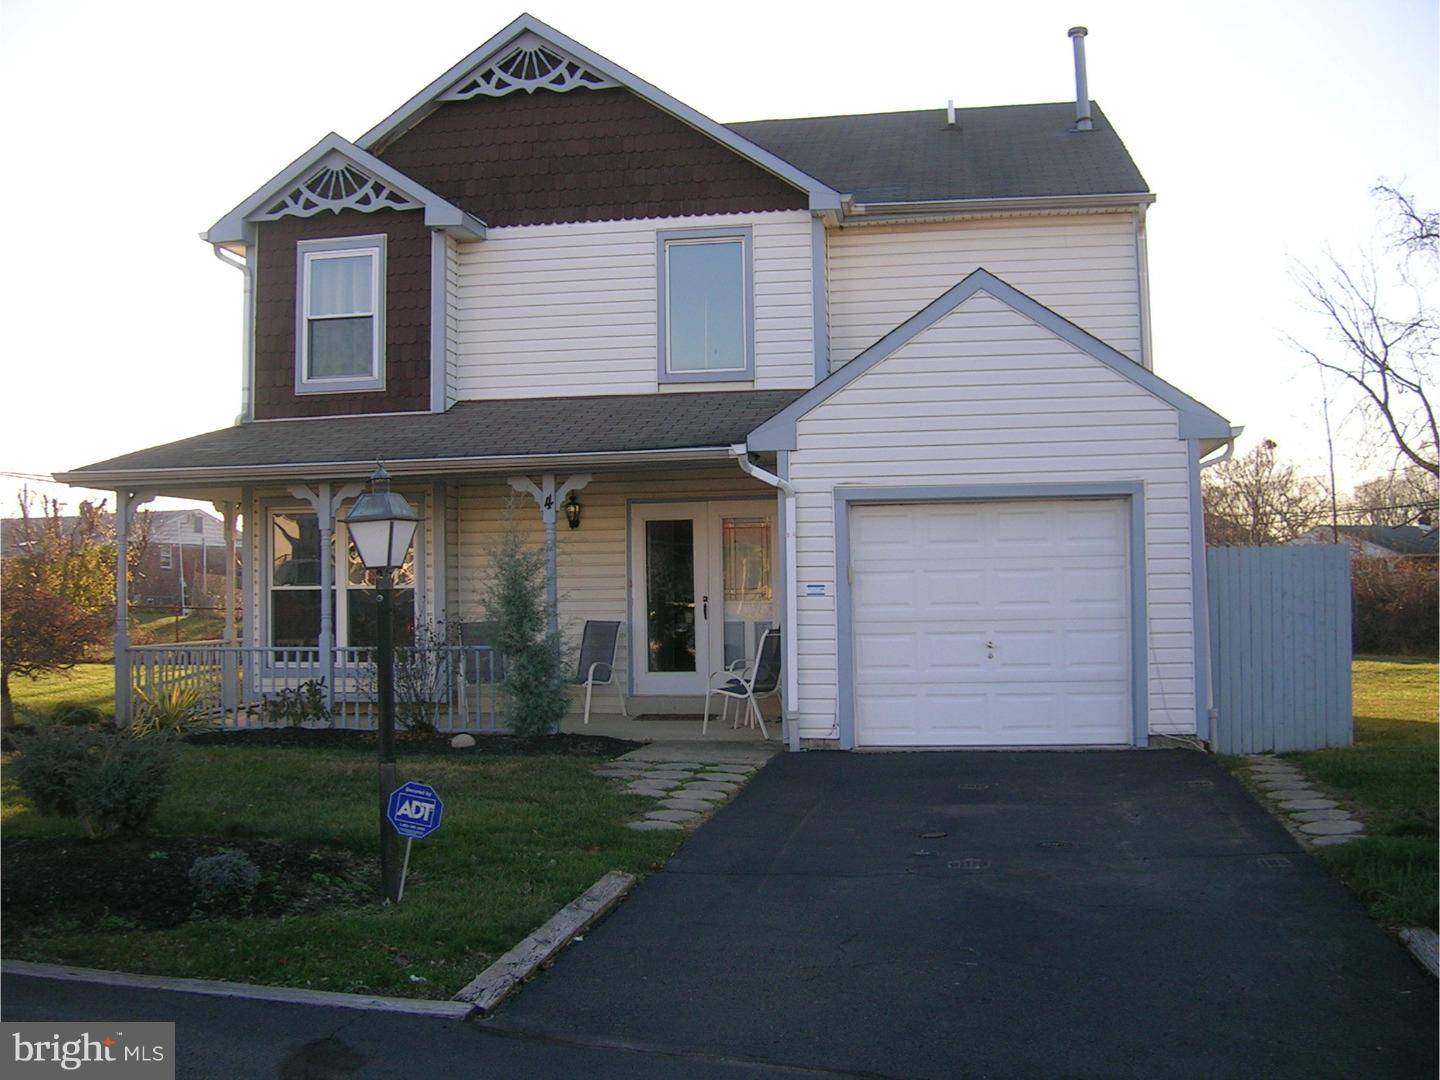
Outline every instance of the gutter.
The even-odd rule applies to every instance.
[[[254,465],[144,469],[80,470],[54,473],[51,478],[60,483],[89,487],[112,488],[116,486],[151,487],[161,483],[215,484],[273,480],[355,479],[373,472],[376,462],[373,457],[360,460],[321,462],[301,462]],[[730,456],[730,446],[712,446],[681,449],[535,455],[398,459],[385,458],[385,469],[393,476],[431,476],[461,474],[484,470],[537,469],[575,465],[605,465],[668,464],[676,462],[722,462]]]
[[[225,264],[240,270],[244,277],[242,311],[242,370],[241,391],[242,395],[241,410],[234,423],[240,424],[249,422],[253,416],[253,358],[254,350],[253,317],[255,272],[252,259],[239,257],[227,249],[217,244],[212,249],[215,257]]]
[[[1204,469],[1228,460],[1233,456],[1236,441],[1245,430],[1244,426],[1232,426],[1229,437],[1224,444],[1224,451],[1219,456],[1205,460],[1199,461],[1199,469]]]
[[[783,706],[793,717],[798,713],[798,645],[793,616],[789,621],[793,625],[785,626],[785,614],[793,612],[793,604],[789,602],[795,595],[797,575],[796,506],[794,488],[787,480],[759,467],[751,460],[746,444],[734,444],[728,451],[743,472],[765,484],[776,488],[783,494],[785,515],[784,548],[784,587],[786,595],[782,599],[782,638],[784,653],[785,692]],[[792,751],[800,750],[798,724],[793,720],[785,726],[787,748]]]
[[[844,219],[861,218],[876,220],[890,220],[941,214],[967,214],[1030,211],[1090,209],[1132,209],[1154,203],[1157,196],[1149,192],[1087,195],[977,198],[863,203],[855,200],[844,206]]]

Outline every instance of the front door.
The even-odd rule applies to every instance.
[[[766,500],[637,504],[631,509],[632,671],[636,695],[704,695],[709,675],[740,659],[753,659],[760,634],[776,622],[775,571],[777,556],[774,503]]]

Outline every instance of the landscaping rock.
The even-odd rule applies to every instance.
[[[1338,809],[1320,809],[1293,812],[1290,816],[1296,822],[1304,823],[1326,821],[1348,820],[1350,816],[1346,811]]]
[[[1333,836],[1358,833],[1363,831],[1363,826],[1360,822],[1352,820],[1334,820],[1332,821],[1323,821],[1311,822],[1300,825],[1300,830],[1304,833],[1315,836]]]
[[[450,746],[455,749],[464,749],[473,748],[476,744],[476,740],[474,736],[467,733],[461,733],[454,736],[450,741]]]
[[[682,829],[681,825],[675,822],[660,820],[646,819],[627,823],[627,828],[637,831],[678,831]]]
[[[707,812],[714,808],[711,802],[700,799],[677,797],[662,800],[658,805],[665,809],[693,811],[699,813]]]
[[[1346,834],[1315,837],[1311,842],[1314,846],[1321,847],[1335,846],[1347,843],[1363,838],[1363,833]]]
[[[1320,798],[1304,798],[1279,802],[1280,808],[1287,811],[1296,810],[1338,809],[1338,804],[1331,800]]]
[[[698,812],[673,809],[662,809],[649,812],[645,815],[647,820],[664,821],[683,823],[697,820],[701,816]]]

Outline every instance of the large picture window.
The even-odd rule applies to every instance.
[[[659,381],[664,382],[753,380],[753,297],[749,228],[695,232],[689,230],[659,233]]]
[[[384,235],[302,242],[298,246],[296,389],[299,393],[336,392],[384,388],[384,289],[385,239]]]
[[[317,514],[307,511],[287,510],[270,513],[269,644],[277,648],[315,648],[319,645],[322,599],[320,558],[334,558],[336,551],[344,552],[344,562],[337,562],[333,578],[335,587],[334,622],[336,647],[372,648],[376,641],[375,581],[373,572],[365,570],[342,522],[336,523],[330,551],[322,553]],[[413,545],[405,564],[393,574],[394,634],[396,645],[412,645],[415,638],[416,583]],[[421,542],[422,534],[417,532],[416,543]]]

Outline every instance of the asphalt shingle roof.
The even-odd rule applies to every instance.
[[[1089,132],[1074,132],[1074,103],[1058,103],[957,109],[957,129],[947,129],[945,109],[746,122],[727,125],[733,130],[837,190],[867,203],[1139,193],[1149,187],[1099,106],[1092,102],[1094,129]]]
[[[127,454],[71,471],[77,477],[89,472],[339,463],[665,450],[723,446],[742,442],[753,429],[801,395],[802,390],[779,390],[539,398],[459,402],[445,412],[345,417],[242,424]]]

